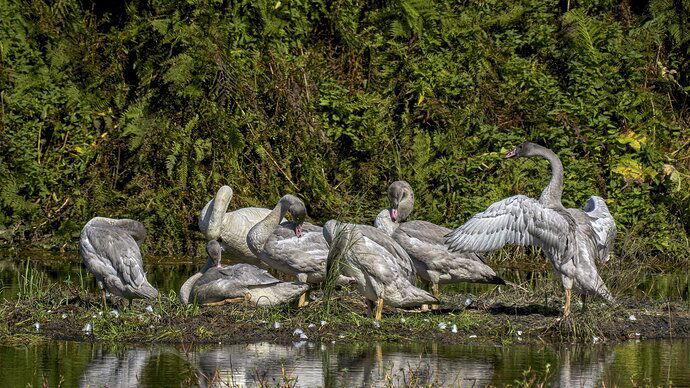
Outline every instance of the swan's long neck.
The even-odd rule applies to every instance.
[[[539,155],[545,158],[550,163],[551,169],[551,178],[548,185],[543,190],[540,197],[539,202],[545,205],[562,206],[561,201],[563,186],[563,166],[557,155],[549,149],[543,148]]]
[[[191,291],[194,285],[198,279],[202,277],[207,270],[213,266],[213,260],[209,257],[206,262],[204,266],[200,270],[200,271],[193,275],[187,280],[183,284],[180,289],[179,296],[181,302],[185,305],[189,304],[189,299]]]
[[[265,218],[252,227],[247,236],[247,243],[251,251],[258,256],[263,249],[263,247],[271,234],[280,223],[288,209],[288,205],[282,200],[278,202],[278,203]]]
[[[201,213],[199,221],[199,226],[202,232],[204,232],[208,240],[215,240],[220,237],[224,216],[226,212],[233,195],[232,189],[228,186],[222,186],[218,191],[215,196],[204,208]]]

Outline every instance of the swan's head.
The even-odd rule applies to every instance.
[[[405,181],[395,181],[388,187],[388,196],[390,203],[390,216],[393,221],[400,222],[404,220],[409,216],[413,209],[414,203],[414,195],[412,187]]]
[[[122,229],[126,230],[126,232],[134,238],[137,244],[141,245],[146,236],[147,232],[145,226],[141,223],[137,221],[129,219],[122,219],[118,221],[117,226]]]
[[[514,149],[506,154],[506,158],[525,157],[530,157],[540,155],[540,151],[544,148],[534,143],[528,142],[524,142],[520,144]]]
[[[287,207],[287,211],[292,215],[294,226],[294,231],[297,237],[301,237],[302,233],[302,226],[305,219],[307,215],[306,208],[302,200],[293,195],[288,194],[281,198],[281,202]]]
[[[212,240],[207,243],[206,250],[208,254],[210,260],[214,266],[221,267],[221,256],[222,250],[220,244],[217,240]]]

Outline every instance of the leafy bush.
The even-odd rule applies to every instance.
[[[690,142],[688,127],[689,62],[688,1],[651,0],[644,6],[602,0],[572,2],[569,10],[560,2],[487,0],[477,2],[397,0],[384,2],[299,0],[287,1],[216,1],[80,2],[73,0],[23,2],[0,0],[0,145],[0,237],[7,242],[71,243],[90,216],[136,217],[154,234],[149,245],[156,252],[190,253],[199,247],[195,220],[199,210],[223,183],[236,189],[232,207],[252,205],[270,206],[284,193],[293,192],[306,199],[312,218],[321,222],[336,215],[367,223],[386,204],[385,191],[391,180],[406,179],[414,186],[418,200],[415,217],[454,227],[495,200],[519,192],[537,196],[549,173],[543,161],[504,162],[502,154],[521,141],[532,140],[550,147],[560,155],[566,168],[565,205],[579,208],[593,193],[605,197],[619,225],[622,240],[638,239],[636,258],[652,255],[668,263],[685,263],[688,255]]]

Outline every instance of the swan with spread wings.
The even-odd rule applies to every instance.
[[[551,179],[538,200],[521,195],[510,197],[494,203],[446,236],[446,242],[451,250],[461,252],[485,252],[498,249],[507,244],[540,247],[556,272],[560,276],[566,292],[566,299],[563,315],[568,316],[570,312],[571,291],[586,295],[597,295],[612,303],[614,299],[599,275],[596,266],[596,261],[604,262],[608,260],[616,234],[615,222],[602,198],[593,196],[587,200],[584,210],[565,208],[561,202],[563,186],[563,166],[557,155],[549,149],[526,141],[507,154],[505,158],[524,157],[541,157],[550,162],[552,173]]]

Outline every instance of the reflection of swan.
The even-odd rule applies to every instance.
[[[596,351],[592,352],[589,362],[583,360],[585,353],[589,353],[588,349],[573,350],[565,348],[561,351],[560,358],[560,369],[558,374],[552,384],[555,387],[564,387],[592,388],[601,386],[600,382],[608,365],[612,363],[615,358],[614,351],[609,351],[602,354]],[[577,359],[571,362],[571,358]]]
[[[194,355],[198,373],[199,386],[204,388],[213,386],[224,387],[228,386],[237,387],[253,387],[263,383],[267,386],[277,386],[277,382],[284,378],[283,370],[286,376],[297,379],[297,386],[304,387],[319,387],[324,385],[322,364],[318,353],[311,351],[306,347],[297,347],[263,343],[243,345],[232,345],[214,348],[200,352]]]
[[[249,264],[240,264],[224,267],[220,266],[221,254],[219,241],[213,240],[207,243],[208,260],[199,272],[188,279],[181,288],[179,296],[183,303],[187,304],[190,299],[190,295],[202,304],[209,304],[222,303],[226,301],[240,301],[247,300],[257,305],[266,306],[283,304],[295,299],[309,288],[306,284],[289,283],[280,281],[264,270]]]
[[[463,252],[470,251],[490,251],[498,249],[507,244],[541,247],[550,263],[561,279],[566,292],[566,299],[563,315],[568,316],[570,312],[571,289],[585,295],[598,295],[609,301],[613,301],[613,297],[600,277],[595,264],[595,259],[606,261],[615,234],[615,224],[602,199],[598,197],[592,197],[587,201],[586,212],[579,209],[566,209],[561,202],[563,187],[563,167],[561,161],[553,151],[533,143],[521,143],[505,157],[541,157],[549,161],[552,171],[551,180],[543,190],[538,201],[520,194],[494,203],[449,234],[447,241],[451,250]]]
[[[261,263],[248,247],[246,239],[248,231],[269,213],[269,209],[253,207],[240,208],[230,212],[226,212],[233,195],[232,189],[228,186],[222,186],[218,191],[214,199],[210,200],[201,211],[198,223],[200,229],[205,235],[208,241],[220,239],[221,246],[224,252],[235,260],[261,266]]]
[[[80,378],[79,383],[79,387],[126,387],[124,388],[139,386],[144,368],[150,355],[149,350],[138,349],[128,350],[120,355],[105,352],[99,347]]]
[[[449,251],[446,245],[444,236],[452,230],[426,221],[418,220],[404,222],[414,208],[414,194],[411,186],[405,181],[395,181],[388,187],[388,196],[391,207],[380,212],[375,221],[375,226],[383,230],[402,246],[414,261],[417,274],[426,281],[431,283],[434,296],[439,297],[439,284],[467,282],[506,284],[485,262],[482,256],[474,252],[458,253]]]
[[[323,233],[331,248],[333,257],[343,256],[342,273],[355,279],[357,289],[366,298],[370,313],[375,301],[376,305],[375,319],[380,321],[384,302],[396,307],[406,307],[415,306],[438,301],[431,294],[414,286],[415,275],[413,265],[409,255],[389,236],[381,230],[370,226],[341,223],[331,219],[324,226]]]
[[[105,305],[105,288],[112,293],[130,300],[136,298],[152,299],[158,295],[158,291],[147,281],[138,244],[142,241],[146,234],[146,229],[141,223],[128,219],[113,219],[101,217],[95,217],[88,222],[81,231],[79,250],[87,270],[93,274],[103,292],[103,304]]]

